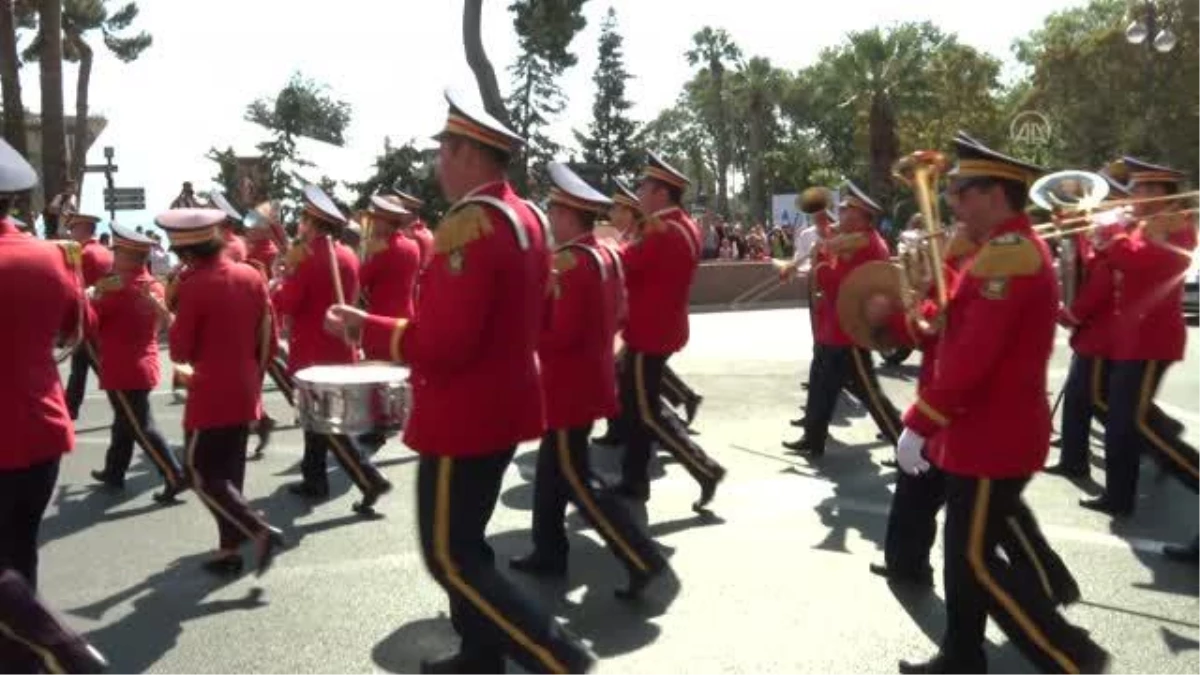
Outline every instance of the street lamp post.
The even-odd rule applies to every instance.
[[[1132,20],[1125,31],[1125,35],[1128,42],[1135,45],[1139,45],[1147,42],[1147,38],[1153,36],[1147,47],[1160,53],[1167,53],[1173,50],[1177,42],[1177,38],[1169,26],[1159,25],[1163,23],[1156,4],[1153,0],[1146,0],[1142,2],[1135,2],[1131,7],[1131,16]]]

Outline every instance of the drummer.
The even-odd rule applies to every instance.
[[[300,220],[299,232],[302,242],[289,253],[290,271],[281,281],[273,297],[276,311],[291,322],[288,355],[288,371],[294,377],[302,369],[315,365],[352,364],[356,359],[356,349],[337,337],[325,333],[322,325],[326,310],[337,302],[336,286],[332,276],[330,247],[333,247],[341,289],[347,302],[356,303],[358,294],[358,260],[354,250],[334,241],[347,223],[346,218],[325,192],[310,184],[304,188],[304,202]],[[347,436],[305,430],[301,482],[290,487],[292,494],[312,499],[326,499],[329,494],[326,460],[327,451],[331,450],[364,497],[352,507],[360,515],[374,515],[373,504],[393,487],[360,452],[356,444]]]

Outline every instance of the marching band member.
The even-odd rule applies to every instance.
[[[836,308],[839,288],[848,274],[866,262],[890,259],[890,251],[875,227],[875,220],[883,213],[883,209],[852,183],[846,182],[839,210],[839,235],[824,242],[820,250],[828,255],[826,264],[818,264],[812,278],[817,287],[819,311],[813,363],[811,367],[809,397],[804,418],[804,434],[799,440],[782,444],[793,453],[819,457],[824,454],[830,423],[843,387],[849,389],[866,407],[886,440],[895,443],[901,428],[898,411],[879,386],[870,351],[856,346],[839,324]]]
[[[1008,523],[1022,513],[1021,495],[1030,478],[1041,469],[1049,448],[1050,418],[1046,394],[1047,367],[1053,346],[1058,298],[1057,282],[1046,245],[1034,233],[1024,212],[1028,183],[1040,170],[959,137],[955,141],[959,163],[949,174],[951,204],[968,237],[981,249],[950,290],[936,350],[937,367],[904,419],[905,428],[896,447],[900,470],[915,475],[935,463],[945,475],[946,517],[944,537],[947,622],[939,653],[927,663],[900,662],[900,672],[985,672],[984,631],[989,612],[1012,641],[1038,668],[1053,672],[1103,672],[1109,657],[1085,632],[1067,623],[1043,588],[997,553],[997,546],[1018,536]]]
[[[433,244],[434,236],[420,215],[420,211],[424,206],[424,201],[411,194],[393,186],[394,195],[399,198],[401,206],[410,213],[401,217],[403,233],[418,244],[420,255],[420,264],[422,269],[427,265],[433,252]]]
[[[65,215],[65,224],[73,239],[82,249],[82,268],[85,287],[90,287],[103,277],[111,273],[113,262],[113,253],[94,236],[100,217],[72,212]],[[71,419],[77,419],[80,406],[82,405],[87,384],[88,370],[96,368],[91,351],[82,346],[72,355],[66,391],[66,400]],[[90,336],[84,336],[90,341]]]
[[[213,206],[225,213],[226,218],[221,227],[221,235],[225,242],[223,253],[234,262],[247,262],[248,251],[246,241],[239,233],[243,228],[243,217],[221,192],[213,191],[210,196]]]
[[[273,278],[275,265],[280,253],[278,242],[285,241],[282,227],[279,223],[277,213],[272,202],[265,202],[246,213],[242,220],[245,230],[244,239],[247,249],[245,262],[256,268],[268,284]],[[294,406],[294,384],[288,374],[282,358],[277,353],[268,363],[266,372],[290,406]],[[251,457],[259,460],[269,443],[277,423],[269,414],[264,405],[262,418],[253,427],[258,439]]]
[[[1160,199],[1178,193],[1185,176],[1182,172],[1126,156],[1122,161],[1129,172],[1131,192],[1134,198],[1161,198],[1156,201],[1135,203],[1134,217],[1141,220],[1132,232],[1115,231],[1112,243],[1102,251],[1113,271],[1114,309],[1112,359],[1107,386],[1108,415],[1105,438],[1106,478],[1105,492],[1098,497],[1080,502],[1086,508],[1115,516],[1131,516],[1135,507],[1140,459],[1143,449],[1159,455],[1164,466],[1193,492],[1197,491],[1197,451],[1181,438],[1182,426],[1154,405],[1154,398],[1166,368],[1183,358],[1187,332],[1182,314],[1182,281],[1198,242],[1194,218],[1183,214],[1163,215],[1179,206],[1173,201]]]
[[[281,280],[273,298],[276,311],[291,321],[288,355],[289,376],[312,365],[350,364],[356,360],[356,349],[324,331],[322,325],[326,310],[337,302],[329,249],[333,247],[337,270],[347,302],[356,302],[358,295],[358,260],[354,250],[334,241],[340,229],[346,226],[347,219],[328,196],[316,186],[309,185],[304,188],[304,206],[300,218],[300,234],[303,241],[288,254],[291,259],[290,273]],[[323,499],[329,494],[326,459],[329,449],[362,494],[362,499],[352,507],[360,515],[375,515],[373,507],[378,498],[390,491],[391,485],[361,453],[358,447],[347,435],[326,434],[305,430],[304,435],[303,481],[290,487],[292,493],[306,498]]]
[[[335,308],[328,314],[327,327],[334,334],[355,336],[360,330],[365,353],[410,364],[413,382],[413,410],[404,431],[404,443],[421,454],[418,470],[418,518],[423,555],[431,574],[450,596],[451,623],[462,638],[460,652],[444,660],[422,662],[422,673],[503,672],[506,654],[532,672],[587,672],[595,661],[590,652],[499,573],[484,533],[499,496],[502,478],[518,443],[540,437],[546,426],[536,353],[538,337],[542,328],[550,264],[547,234],[541,216],[515,193],[504,177],[508,162],[523,140],[482,109],[448,92],[449,119],[440,139],[438,174],[445,197],[455,203],[435,231],[433,254],[423,274],[416,312],[411,320],[371,316],[349,305]]]
[[[550,195],[549,218],[556,246],[551,290],[551,314],[538,349],[548,426],[538,451],[533,514],[533,553],[511,561],[511,568],[538,576],[565,576],[569,547],[565,525],[565,508],[570,501],[629,572],[630,586],[617,592],[619,598],[634,600],[667,563],[651,539],[636,524],[623,504],[612,496],[594,489],[589,460],[589,436],[594,420],[615,415],[618,409],[616,379],[612,363],[612,347],[625,294],[617,251],[599,244],[593,234],[595,219],[609,210],[613,203],[560,163],[549,163],[546,168],[553,186]]]
[[[97,281],[91,292],[90,310],[95,316],[100,385],[107,393],[113,409],[111,440],[106,453],[104,468],[91,474],[98,482],[122,490],[135,443],[142,447],[164,480],[164,490],[154,495],[155,501],[164,504],[174,503],[176,495],[187,487],[183,472],[170,446],[155,427],[149,395],[159,382],[159,356],[158,333],[163,324],[155,308],[165,300],[163,285],[147,272],[146,262],[154,243],[152,239],[139,231],[113,223],[114,273]]]
[[[64,623],[39,599],[27,580],[14,570],[0,568],[0,672],[13,673],[102,673],[107,671],[108,663],[104,656],[84,638]]]
[[[822,315],[827,307],[819,301],[821,296],[816,281],[816,270],[829,265],[829,257],[823,245],[832,235],[836,220],[831,210],[832,194],[826,187],[807,188],[798,199],[798,208],[812,219],[812,225],[806,228],[797,238],[797,245],[793,260],[780,270],[781,279],[790,280],[802,271],[806,273],[806,282],[811,333],[813,342],[808,378],[801,383],[801,389],[807,392],[810,388],[816,362],[817,340],[817,326],[822,324]],[[790,421],[792,427],[804,427],[805,415]]]
[[[173,250],[191,271],[177,284],[174,317],[166,305],[158,305],[159,314],[171,322],[169,342],[172,361],[191,365],[195,373],[190,383],[183,421],[187,439],[186,461],[193,488],[217,521],[220,547],[216,555],[204,564],[204,570],[222,577],[241,573],[243,562],[239,547],[248,541],[254,544],[258,574],[264,573],[271,565],[276,549],[283,545],[282,535],[249,506],[241,492],[244,480],[249,426],[261,417],[261,384],[265,365],[275,347],[277,335],[266,286],[260,275],[249,266],[236,263],[222,253],[226,241],[218,230],[226,217],[219,209],[172,209],[156,217],[156,223],[166,231]]]
[[[1112,350],[1111,336],[1115,317],[1115,305],[1113,301],[1113,270],[1106,257],[1095,249],[1104,243],[1088,233],[1077,233],[1075,237],[1079,271],[1077,293],[1070,305],[1060,308],[1058,323],[1071,330],[1070,344],[1073,354],[1063,392],[1061,431],[1061,450],[1058,464],[1045,468],[1046,473],[1072,478],[1087,478],[1090,473],[1090,438],[1091,422],[1094,415],[1103,420],[1107,406],[1105,393],[1106,369]],[[1110,194],[1120,197],[1129,197],[1126,187],[1102,172],[1110,185]]]

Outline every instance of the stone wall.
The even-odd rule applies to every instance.
[[[726,309],[744,309],[762,305],[781,306],[800,306],[806,304],[807,294],[807,281],[803,276],[784,284],[776,284],[769,289],[749,294],[750,290],[770,279],[778,279],[778,272],[770,262],[713,261],[700,264],[691,290],[690,303],[693,308]]]

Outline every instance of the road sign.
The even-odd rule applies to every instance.
[[[125,210],[141,210],[145,208],[145,199],[144,188],[108,188],[104,190],[105,209],[110,211]]]
[[[116,172],[119,168],[115,165],[103,165],[105,164],[93,165],[85,165],[85,172],[94,173],[101,173]]]

